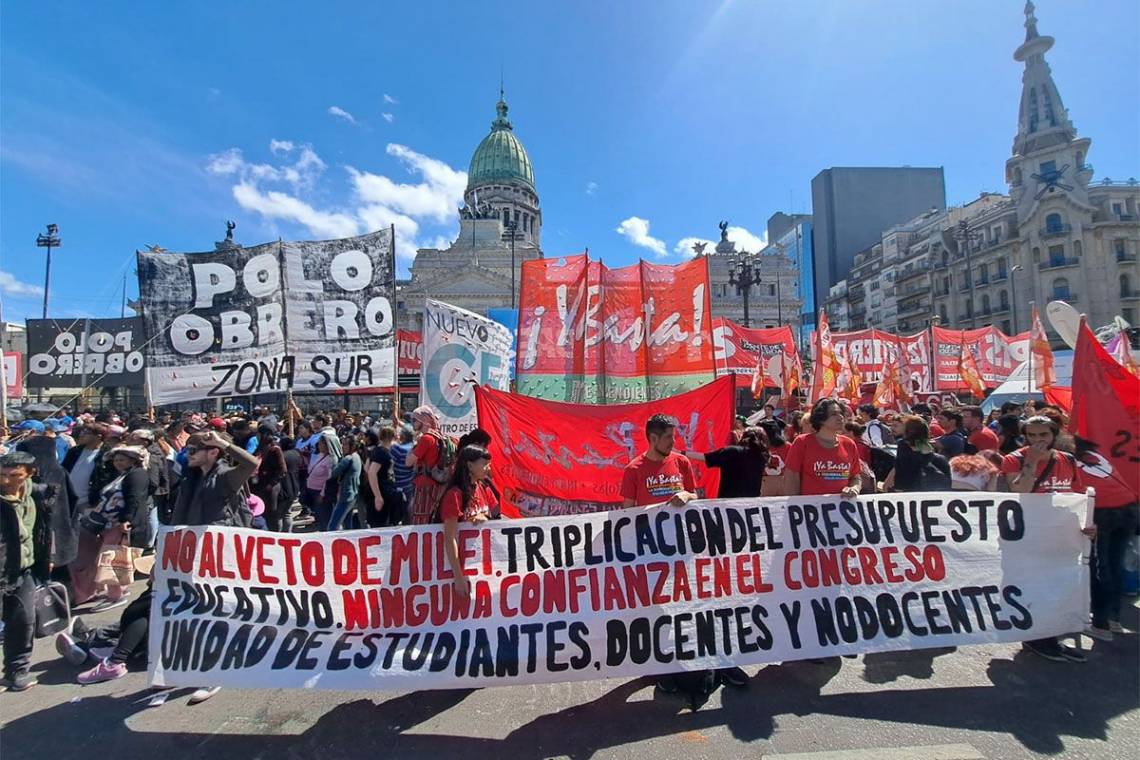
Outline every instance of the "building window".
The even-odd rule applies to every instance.
[[[943,324],[948,324],[948,314],[946,306],[944,304],[939,306],[939,310],[940,318]]]
[[[1063,231],[1064,227],[1063,221],[1061,215],[1058,213],[1051,213],[1046,216],[1046,231],[1052,233],[1058,233]]]
[[[1032,252],[1032,257],[1035,264],[1040,262],[1040,249],[1037,247],[1033,247]]]
[[[1125,308],[1121,310],[1121,315],[1125,321],[1126,321],[1130,324],[1135,324],[1135,317],[1134,310],[1130,308]]]
[[[1000,306],[1003,311],[1009,308],[1009,303],[1007,291],[1003,290],[999,294],[999,300]]]
[[[1003,320],[1002,325],[1002,331],[1008,335],[1012,334],[1011,333],[1011,326],[1009,320]]]
[[[1124,255],[1126,251],[1125,244],[1125,240],[1122,238],[1115,238],[1113,242],[1114,253],[1119,257]]]
[[[775,289],[776,291],[775,285],[770,285],[768,286],[769,292],[769,296],[775,296],[776,294]]]
[[[1128,297],[1132,292],[1130,279],[1128,274],[1120,274],[1119,279],[1120,293],[1121,297]]]
[[[982,296],[982,314],[988,314],[992,311],[991,306],[990,298],[988,294]]]
[[[1082,255],[1083,251],[1083,246],[1082,241],[1076,239],[1073,243],[1073,247],[1074,257],[1078,258]]]
[[[1122,204],[1118,203],[1112,203],[1112,212],[1114,216],[1120,217],[1123,213],[1123,209]]]
[[[1039,166],[1039,173],[1044,176],[1051,174],[1057,171],[1055,161],[1047,161],[1041,163]]]
[[[1063,265],[1065,260],[1064,249],[1064,245],[1058,245],[1056,246],[1050,246],[1048,250],[1049,254],[1049,260],[1051,265],[1056,266]]]
[[[1004,258],[1000,258],[997,262],[998,270],[999,277],[1005,277],[1007,274],[1007,266],[1006,262]]]
[[[505,207],[502,209],[502,213],[504,225],[509,224],[510,220],[510,209]]]
[[[1053,281],[1053,300],[1062,300],[1069,299],[1071,296],[1068,279],[1061,277],[1063,278],[1058,278]]]

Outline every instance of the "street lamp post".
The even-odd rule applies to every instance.
[[[1018,312],[1017,314],[1018,303],[1016,295],[1016,276],[1017,272],[1022,271],[1023,267],[1019,264],[1014,266],[1010,269],[1010,279],[1012,310],[1013,335],[1018,335]]]
[[[61,247],[61,239],[58,234],[58,225],[54,224],[47,224],[47,234],[41,234],[37,236],[36,243],[37,247],[42,247],[47,249],[45,272],[45,280],[42,316],[45,320],[48,316],[49,293],[50,285],[51,253],[52,247]]]
[[[959,241],[961,249],[965,253],[966,269],[965,282],[967,286],[966,295],[969,308],[970,329],[975,329],[976,324],[973,297],[973,277],[970,252],[971,243],[981,236],[971,228],[968,220],[963,219],[959,221],[955,236]]]
[[[753,265],[747,253],[743,253],[739,259],[733,262],[730,272],[729,283],[734,286],[743,299],[744,319],[744,326],[750,329],[749,297],[752,286],[761,284],[760,272]]]
[[[516,308],[516,270],[515,243],[518,227],[517,221],[507,221],[504,226],[509,236],[511,252],[511,309]]]

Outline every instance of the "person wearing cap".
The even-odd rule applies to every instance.
[[[44,433],[46,437],[51,438],[55,441],[57,459],[61,464],[67,452],[74,444],[74,440],[67,433],[69,427],[62,419],[53,417],[45,420],[42,423],[45,429]]]
[[[34,642],[35,613],[34,592],[37,585],[48,580],[51,568],[51,507],[54,495],[51,487],[32,484],[32,478],[35,473],[35,458],[29,453],[16,451],[0,457],[0,581],[0,603],[4,625],[3,660],[5,684],[9,692],[22,692],[38,683],[29,671]]]
[[[82,519],[78,554],[70,566],[74,603],[78,605],[102,594],[106,600],[93,611],[99,612],[126,604],[130,595],[125,586],[116,581],[98,579],[98,560],[104,549],[128,543],[132,560],[153,543],[152,526],[148,518],[152,503],[148,471],[149,453],[141,446],[120,445],[113,448],[104,455],[110,460],[117,474],[115,478],[101,490],[94,508]]]
[[[958,410],[950,408],[944,408],[937,415],[939,424],[944,432],[933,441],[935,449],[949,459],[964,453],[966,442],[965,435],[961,428],[963,419],[962,415]]]

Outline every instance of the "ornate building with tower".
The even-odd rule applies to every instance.
[[[542,257],[541,240],[542,213],[530,158],[508,117],[508,106],[501,92],[489,133],[478,145],[470,162],[458,237],[445,249],[420,249],[411,267],[411,279],[398,282],[397,304],[403,328],[421,329],[424,301],[429,298],[441,300],[483,315],[491,308],[510,307],[516,303],[522,262]]]

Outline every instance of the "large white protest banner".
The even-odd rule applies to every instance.
[[[346,689],[461,688],[641,675],[858,653],[1037,639],[1083,629],[1088,607],[1087,539],[1080,533],[1088,506],[1085,496],[952,493],[876,496],[841,502],[835,496],[703,501],[680,508],[660,507],[460,526],[457,540],[470,593],[458,596],[438,526],[300,535],[217,527],[169,527],[160,535],[149,640],[150,677],[154,685]]]
[[[475,384],[506,391],[510,384],[510,354],[513,337],[509,329],[498,322],[446,303],[427,299],[424,312],[423,351],[421,378],[421,399],[439,412],[441,432],[450,435],[460,435],[478,427],[474,389]]]
[[[394,272],[393,235],[390,229],[352,238],[314,242],[278,242],[250,247],[234,247],[203,253],[142,252],[138,254],[139,288],[148,336],[146,376],[153,404],[279,391],[324,392],[392,385],[395,373]]]

